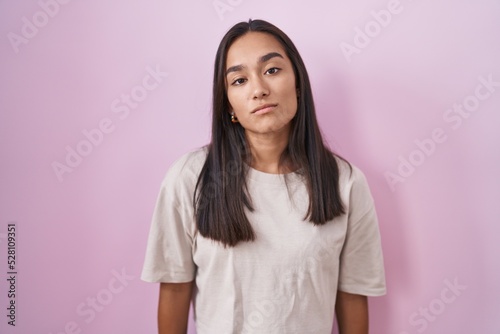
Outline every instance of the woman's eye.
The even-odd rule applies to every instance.
[[[237,86],[243,84],[245,81],[245,79],[240,78],[235,80],[232,83],[232,85]]]
[[[280,69],[275,67],[271,68],[266,71],[266,74],[274,74],[278,72],[279,70],[280,72]]]

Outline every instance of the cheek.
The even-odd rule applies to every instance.
[[[231,109],[236,113],[238,113],[241,108],[242,103],[242,99],[237,92],[233,92],[232,90],[227,92],[228,99]]]
[[[296,91],[297,89],[295,85],[295,78],[292,76],[286,76],[281,79],[279,83],[277,83],[276,87],[276,91],[279,92],[280,98],[287,101],[289,104],[289,102],[295,100],[296,102],[297,98]]]
[[[291,113],[295,114],[297,111],[298,105],[298,101],[296,93],[296,89],[295,86],[291,86],[293,87],[288,87],[283,93],[283,97],[286,102],[287,109],[288,113],[293,114]]]

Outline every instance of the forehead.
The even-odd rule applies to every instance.
[[[267,33],[259,32],[249,32],[236,40],[230,47],[227,54],[226,67],[227,68],[235,65],[256,63],[260,57],[271,52],[279,52],[284,58],[288,60],[285,50],[275,37]]]

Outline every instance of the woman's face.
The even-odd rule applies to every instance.
[[[295,76],[291,62],[282,46],[272,35],[260,32],[249,32],[235,41],[228,50],[226,65],[226,80],[227,94],[231,108],[240,123],[247,133],[255,135],[278,134],[288,134],[290,129],[290,123],[297,111],[297,93],[295,81]]]

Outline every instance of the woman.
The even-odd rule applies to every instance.
[[[384,269],[376,213],[366,180],[361,171],[327,149],[324,145],[316,119],[310,83],[303,61],[290,39],[278,28],[263,20],[251,20],[234,25],[222,39],[216,55],[214,76],[212,138],[209,146],[185,155],[173,164],[164,179],[152,222],[142,279],[149,282],[161,282],[158,315],[159,334],[185,333],[191,297],[193,301],[197,333],[301,333],[331,333],[335,312],[340,334],[368,333],[368,316],[367,297],[385,294]]]

